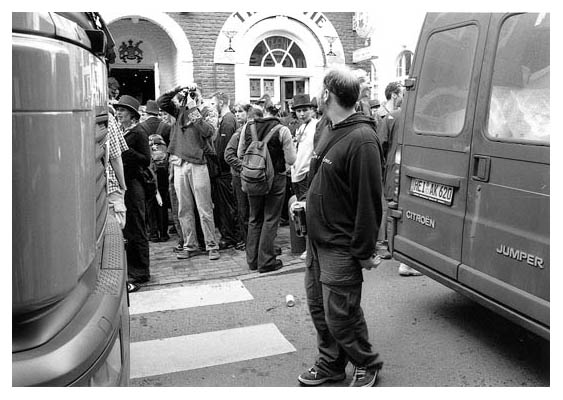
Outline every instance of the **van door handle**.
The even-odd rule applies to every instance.
[[[490,161],[491,161],[489,156],[475,155],[473,158],[473,174],[472,176],[473,180],[488,182],[490,174]]]

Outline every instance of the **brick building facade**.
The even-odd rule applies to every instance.
[[[365,39],[359,37],[353,30],[353,12],[288,12],[283,14],[262,12],[182,12],[166,13],[152,12],[145,14],[120,14],[102,13],[116,42],[117,58],[110,71],[122,84],[122,94],[130,94],[138,97],[142,104],[179,84],[195,82],[201,87],[205,98],[209,98],[214,92],[223,91],[236,101],[253,101],[267,93],[284,108],[295,94],[305,92],[314,96],[320,89],[324,73],[333,65],[342,64],[370,73],[370,61],[353,63],[352,53],[365,45]]]

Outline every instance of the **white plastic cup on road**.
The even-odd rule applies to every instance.
[[[293,295],[289,294],[286,296],[286,303],[287,307],[293,307],[295,304],[295,300]]]

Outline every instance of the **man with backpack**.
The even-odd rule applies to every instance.
[[[241,178],[242,189],[246,192],[249,198],[250,213],[246,249],[247,262],[250,270],[257,270],[261,273],[270,272],[282,268],[282,261],[277,259],[274,244],[282,210],[284,204],[286,185],[286,165],[291,165],[295,162],[296,154],[290,130],[281,124],[280,120],[271,113],[273,105],[270,100],[270,104],[266,103],[264,108],[265,112],[264,117],[248,121],[245,131],[241,133],[241,142],[239,148],[239,153],[244,154],[242,163]]]

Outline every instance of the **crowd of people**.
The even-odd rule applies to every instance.
[[[314,365],[297,378],[304,386],[345,379],[345,365],[351,361],[355,368],[352,386],[372,386],[382,365],[377,353],[372,351],[361,307],[362,271],[377,267],[382,259],[390,258],[386,236],[386,205],[392,198],[392,170],[403,87],[397,82],[390,83],[385,90],[386,101],[382,103],[370,98],[368,86],[349,68],[330,70],[324,78],[322,93],[317,97],[299,93],[292,98],[291,113],[283,113],[267,94],[254,104],[235,102],[222,92],[214,93],[207,102],[197,84],[178,86],[141,106],[136,98],[128,95],[119,96],[119,84],[111,77],[110,90],[108,188],[110,208],[123,228],[128,262],[128,291],[135,291],[150,278],[149,241],[169,241],[168,209],[172,211],[173,227],[178,235],[178,243],[173,249],[178,260],[206,254],[211,261],[220,259],[221,249],[232,248],[245,252],[249,269],[263,273],[283,268],[275,242],[279,226],[292,217],[292,210],[298,206],[306,210],[307,235],[305,251],[302,256],[306,264],[305,282],[308,305],[318,336],[319,356]],[[401,275],[419,275],[417,271],[401,263],[398,270]],[[288,212],[288,199],[293,196],[291,208]]]

